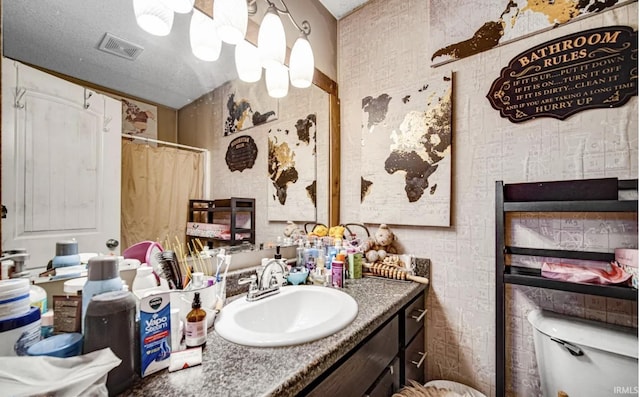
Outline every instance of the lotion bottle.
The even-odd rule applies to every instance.
[[[186,347],[194,347],[203,346],[206,344],[207,332],[206,312],[201,307],[200,292],[194,292],[194,299],[192,305],[192,310],[187,314],[186,318],[185,341]]]

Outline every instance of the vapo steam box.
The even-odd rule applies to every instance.
[[[140,361],[140,368],[141,376],[144,377],[163,369],[169,367],[171,350],[170,343],[171,334],[170,313],[170,293],[166,293],[154,294],[141,299],[140,304],[140,320],[139,324],[140,332],[140,346],[141,350]]]

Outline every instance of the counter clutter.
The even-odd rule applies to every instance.
[[[350,325],[333,335],[317,341],[294,346],[275,348],[259,348],[242,346],[227,341],[219,336],[214,329],[210,330],[202,357],[202,365],[171,373],[162,371],[140,380],[129,390],[122,394],[128,396],[161,396],[165,397],[189,395],[234,396],[295,396],[359,344],[370,334],[387,321],[405,305],[425,289],[424,285],[411,282],[372,278],[345,280],[345,286],[342,290],[353,297],[358,304],[358,315]],[[234,276],[230,272],[228,286],[232,286]]]

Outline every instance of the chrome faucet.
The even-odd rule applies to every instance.
[[[0,258],[0,262],[8,261],[10,260],[14,262],[13,269],[9,273],[9,277],[12,278],[30,277],[30,272],[25,270],[25,262],[30,256],[25,249],[14,249],[12,250],[2,251]]]
[[[280,267],[283,280],[286,280],[288,269],[279,259],[270,259],[264,267],[261,272],[257,272],[257,276],[253,275],[247,278],[243,278],[238,281],[239,285],[250,284],[248,293],[247,294],[247,301],[252,302],[278,293],[282,283],[277,279],[277,272],[273,272],[271,268],[274,264]]]

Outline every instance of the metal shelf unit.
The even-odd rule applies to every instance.
[[[249,242],[255,244],[256,235],[255,230],[255,199],[251,198],[241,198],[233,197],[229,199],[217,200],[209,200],[195,199],[189,200],[188,218],[188,222],[214,223],[215,213],[229,213],[229,222],[230,238],[204,237],[198,237],[187,235],[187,240],[190,241],[197,238],[203,241],[210,242],[214,245],[238,245],[244,242]],[[245,228],[237,227],[237,215],[241,213],[248,213],[250,216],[250,228]],[[236,238],[238,234],[248,234],[249,238]]]
[[[495,270],[496,280],[496,396],[505,396],[506,364],[505,327],[505,284],[513,284],[631,300],[638,300],[638,291],[630,287],[571,283],[542,277],[541,270],[509,265],[505,261],[506,255],[516,255],[600,261],[614,261],[614,253],[589,252],[558,249],[544,249],[507,246],[505,240],[506,212],[638,212],[638,200],[618,200],[619,191],[638,189],[638,180],[623,180],[619,181],[615,178],[599,179],[511,184],[505,184],[501,181],[496,181],[496,266]]]

